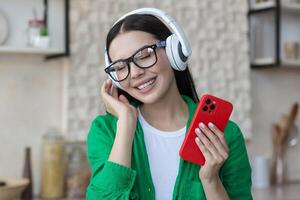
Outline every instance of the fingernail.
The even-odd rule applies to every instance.
[[[215,127],[214,126],[214,124],[210,122],[209,121],[208,126],[211,128]]]
[[[201,121],[200,126],[201,128],[205,128],[204,122],[203,124]]]
[[[195,141],[196,139],[196,142],[200,143],[200,141],[199,137],[196,137]]]
[[[195,131],[198,136],[201,132],[199,128],[196,128]]]

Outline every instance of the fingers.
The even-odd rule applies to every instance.
[[[212,158],[212,156],[208,149],[206,148],[204,144],[200,141],[199,137],[196,137],[195,141],[200,150],[204,156],[206,160],[211,160]]]
[[[226,160],[228,157],[228,147],[226,142],[224,138],[224,134],[215,126],[212,124],[210,124],[211,130],[206,126],[202,123],[201,122],[198,129],[197,127],[195,131],[199,138],[202,143],[203,143],[207,150],[209,150],[213,157],[214,158],[218,161],[221,162],[222,160]],[[201,128],[201,132],[200,130]]]
[[[106,80],[106,84],[108,85],[109,90],[109,94],[115,98],[118,99],[118,94],[117,87],[113,84],[111,79],[107,79],[109,80]]]
[[[115,114],[114,108],[117,106],[116,101],[118,98],[113,97],[111,94],[111,87],[112,85],[111,80],[107,80],[102,84],[101,89],[101,93],[102,99],[108,112],[112,114]]]
[[[195,128],[197,129],[195,131],[198,137],[204,146],[210,153],[215,159],[221,159],[219,154],[218,151],[213,143],[209,140],[205,134],[201,134],[201,132],[199,128]]]
[[[111,80],[109,79],[107,80],[103,83],[103,84],[101,88],[101,93],[102,95],[106,95],[114,97],[116,99],[118,99],[118,95],[117,88],[114,86],[113,85]]]
[[[113,84],[111,87],[111,94],[114,98],[118,98],[118,93],[117,89]]]
[[[111,81],[110,80],[106,80],[102,85],[101,87],[101,91],[102,95],[104,93],[110,93]]]
[[[119,98],[119,100],[123,102],[124,103],[129,104],[129,102],[127,98],[123,95],[120,95]]]
[[[136,115],[136,111],[134,107],[135,106],[130,105],[130,104],[127,98],[123,95],[118,96],[118,92],[116,87],[112,85],[112,81],[109,79],[105,81],[101,87],[101,93],[102,99],[106,108],[107,112],[108,112],[118,117],[122,115],[124,113],[126,113],[134,111],[135,117]]]
[[[224,136],[224,133],[217,128],[218,127],[214,125],[214,124],[210,122],[209,121],[208,126],[215,134],[219,139],[223,146],[226,150],[227,152],[228,150],[228,146]]]
[[[117,87],[113,84],[111,79],[109,79],[105,81],[106,89],[107,93],[116,99],[118,99],[118,92]]]

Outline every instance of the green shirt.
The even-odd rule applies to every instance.
[[[108,161],[111,149],[114,142],[116,131],[117,118],[109,114],[98,116],[92,123],[87,139],[88,157],[92,170],[92,176],[87,191],[87,199],[99,199],[104,200],[123,199],[127,199],[155,200],[155,191],[151,176],[145,144],[144,140],[143,131],[138,121],[133,141],[131,165],[131,169],[116,163]],[[252,199],[251,190],[251,170],[245,145],[243,136],[238,126],[234,122],[229,121],[224,131],[225,137],[229,147],[229,156],[219,171],[220,178],[231,200],[238,199],[246,200]],[[194,164],[188,162],[180,159],[179,169],[173,193],[173,200],[194,200],[206,199],[199,175],[199,171],[200,167]],[[187,124],[188,128],[197,106],[192,99],[186,96],[181,96],[188,105],[189,113],[189,118]]]

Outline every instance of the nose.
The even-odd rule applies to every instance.
[[[131,77],[132,79],[137,78],[143,74],[144,74],[145,70],[146,69],[143,69],[137,66],[132,62],[130,64],[130,71]]]

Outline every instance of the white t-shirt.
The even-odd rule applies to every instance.
[[[138,118],[141,125],[144,133],[144,137],[150,168],[152,178],[155,189],[156,200],[171,200],[173,195],[173,191],[178,173],[180,160],[179,154],[179,150],[184,139],[186,130],[186,127],[179,130],[170,132],[166,131],[162,131],[155,128],[148,123],[143,117],[139,109],[138,110]]]

